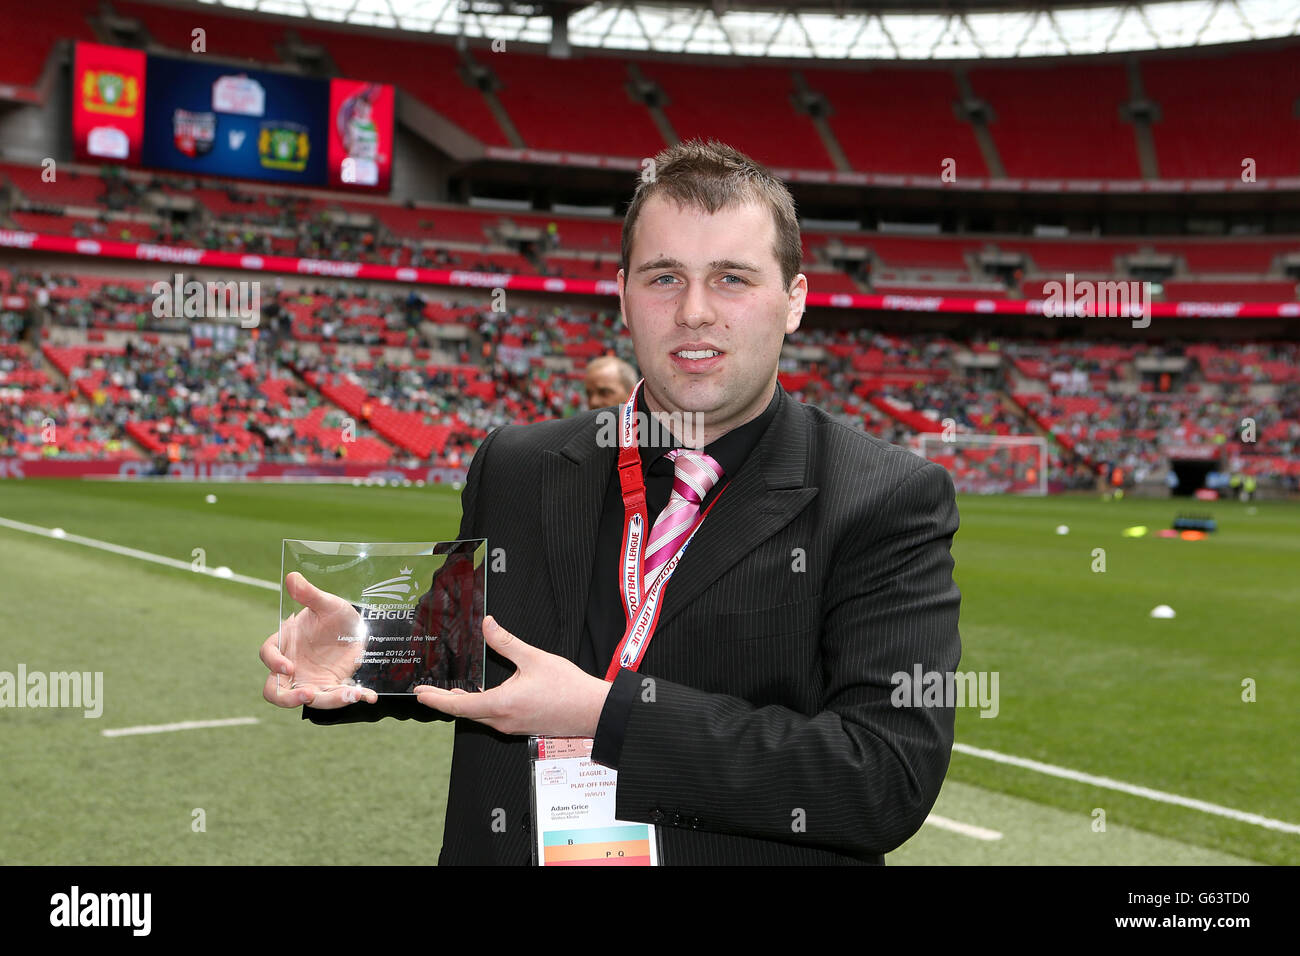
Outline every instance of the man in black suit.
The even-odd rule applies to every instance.
[[[952,672],[961,656],[950,546],[959,520],[947,471],[793,400],[776,381],[783,337],[800,325],[807,289],[794,204],[783,184],[743,155],[720,144],[689,142],[656,156],[654,178],[640,185],[625,220],[619,300],[644,376],[635,407],[671,423],[671,433],[641,434],[640,462],[650,523],[668,504],[675,468],[663,453],[668,446],[701,449],[723,473],[697,504],[709,511],[671,577],[640,669],[605,672],[628,624],[619,589],[625,513],[608,410],[492,432],[474,457],[463,494],[462,538],[483,538],[506,556],[506,570],[491,573],[485,693],[428,690],[395,704],[354,688],[280,690],[272,673],[264,695],[318,723],[394,718],[458,718],[441,863],[526,863],[531,858],[527,734],[593,736],[593,759],[617,770],[617,818],[658,825],[665,864],[877,863],[919,829],[938,794],[950,757],[955,716],[950,700],[899,708],[890,700],[899,674]],[[288,586],[313,613],[330,614],[329,598],[296,577]],[[271,637],[261,653],[270,669],[292,673]]]

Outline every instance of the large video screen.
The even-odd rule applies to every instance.
[[[140,165],[144,129],[146,76],[146,56],[142,51],[78,42],[75,50],[72,118],[76,159],[88,162],[113,162],[129,165]]]
[[[387,193],[390,187],[394,120],[394,94],[392,86],[345,79],[322,80],[260,70],[248,70],[85,43],[77,45],[74,81],[73,123],[76,158],[89,162],[111,161],[188,173]]]

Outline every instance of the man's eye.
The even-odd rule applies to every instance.
[[[744,278],[733,274],[728,274],[723,276],[724,284],[748,284]],[[670,275],[662,275],[652,280],[652,285],[664,284],[660,281],[666,279],[675,281],[674,277]],[[737,280],[733,283],[724,281],[728,279],[732,279]]]

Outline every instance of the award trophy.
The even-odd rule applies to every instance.
[[[330,542],[284,539],[282,557],[279,651],[295,663],[293,687],[311,685],[321,692],[342,686],[372,690],[379,695],[411,695],[418,685],[475,691],[483,690],[485,645],[481,627],[486,613],[486,539],[423,543]],[[296,570],[319,592],[304,606],[293,599],[283,583],[285,576]]]

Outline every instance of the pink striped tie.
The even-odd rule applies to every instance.
[[[701,502],[722,475],[723,470],[716,460],[703,452],[678,448],[668,452],[668,457],[674,461],[674,480],[670,500],[654,523],[646,553],[644,585],[647,590],[689,536],[700,511]]]

